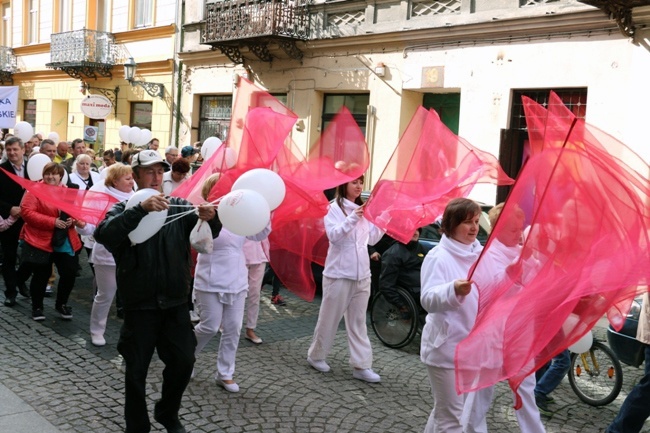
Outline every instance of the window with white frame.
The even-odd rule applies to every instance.
[[[63,32],[72,31],[72,0],[58,0],[58,31]]]
[[[149,26],[153,25],[154,0],[135,0],[134,21],[134,27],[136,28]]]
[[[32,44],[38,42],[38,29],[39,31],[38,12],[39,0],[28,0],[27,35],[27,44]]]
[[[11,20],[11,3],[7,1],[2,3],[2,30],[0,34],[0,37],[2,37],[2,41],[0,41],[0,45],[11,47],[12,45],[12,40],[11,33],[12,35]]]

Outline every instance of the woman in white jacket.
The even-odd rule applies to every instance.
[[[217,360],[217,371],[215,377],[217,384],[230,392],[239,392],[239,387],[233,379],[236,354],[239,342],[245,302],[248,292],[248,273],[243,247],[246,239],[260,241],[266,238],[270,232],[270,225],[261,232],[253,236],[244,237],[233,233],[223,228],[218,237],[213,240],[213,252],[208,254],[199,253],[195,273],[194,286],[195,296],[200,312],[200,321],[194,329],[197,340],[195,355],[196,357],[210,340],[218,333],[221,325],[222,331]],[[206,201],[212,188],[219,178],[219,174],[214,174],[207,179],[202,188],[202,196]]]
[[[329,240],[329,247],[323,273],[323,292],[318,321],[314,333],[307,360],[312,367],[321,372],[328,372],[330,368],[326,359],[332,347],[335,335],[341,318],[345,317],[346,328],[350,353],[350,364],[353,368],[353,377],[368,382],[380,382],[380,376],[372,370],[372,350],[367,333],[366,314],[370,291],[370,267],[367,246],[376,244],[383,237],[384,232],[363,218],[363,206],[360,198],[364,181],[363,177],[337,187],[335,199],[330,205],[324,220],[326,233]]]
[[[94,264],[97,286],[97,290],[92,307],[90,319],[90,332],[92,345],[103,347],[106,343],[104,336],[109,311],[117,290],[116,275],[116,265],[112,254],[101,244],[94,242],[89,261]],[[103,182],[98,183],[91,187],[90,191],[102,192],[111,195],[120,201],[127,201],[133,194],[134,181],[131,166],[120,164],[115,164],[106,170],[106,176]],[[96,226],[87,223],[83,229],[76,228],[81,235],[92,236]]]
[[[468,335],[474,324],[478,308],[478,291],[472,287],[473,282],[466,279],[469,270],[479,257],[482,247],[476,239],[479,228],[480,206],[473,201],[462,197],[450,201],[444,211],[441,227],[443,233],[440,243],[427,254],[421,269],[421,305],[428,313],[421,340],[421,361],[426,364],[433,395],[434,405],[425,429],[425,433],[460,433],[464,432],[461,420],[466,395],[456,395],[454,357],[457,344]],[[475,427],[470,423],[467,427],[469,432]]]

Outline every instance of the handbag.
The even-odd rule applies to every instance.
[[[50,253],[46,251],[37,248],[33,246],[26,242],[24,242],[22,246],[21,257],[21,262],[28,263],[41,264],[45,264],[49,263],[50,257]]]
[[[64,245],[66,240],[68,237],[68,228],[60,229],[62,228],[55,228],[53,234],[51,244],[53,248],[58,248]],[[69,217],[64,211],[60,211],[59,219],[66,221]]]

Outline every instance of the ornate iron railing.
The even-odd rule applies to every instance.
[[[0,85],[10,84],[13,85],[13,81],[12,74],[17,71],[17,60],[15,56],[11,47],[0,46]]]
[[[116,49],[114,37],[111,33],[84,29],[60,33],[51,35],[51,60],[46,66],[55,69],[62,70],[77,79],[90,78],[97,78],[97,75],[111,77],[111,68],[115,65]]]
[[[214,3],[210,3],[206,5],[205,31],[202,35],[202,42],[208,44],[268,36],[279,36],[293,39],[306,40],[309,36],[309,18],[307,8],[309,0],[224,0]]]

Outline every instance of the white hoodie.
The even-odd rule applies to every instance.
[[[330,278],[344,278],[359,281],[370,276],[370,266],[367,245],[374,245],[380,240],[384,232],[362,217],[358,217],[354,211],[360,206],[346,199],[343,199],[344,212],[335,201],[331,202],[327,214],[324,219],[325,230],[329,241],[329,246],[324,268],[323,275]]]

